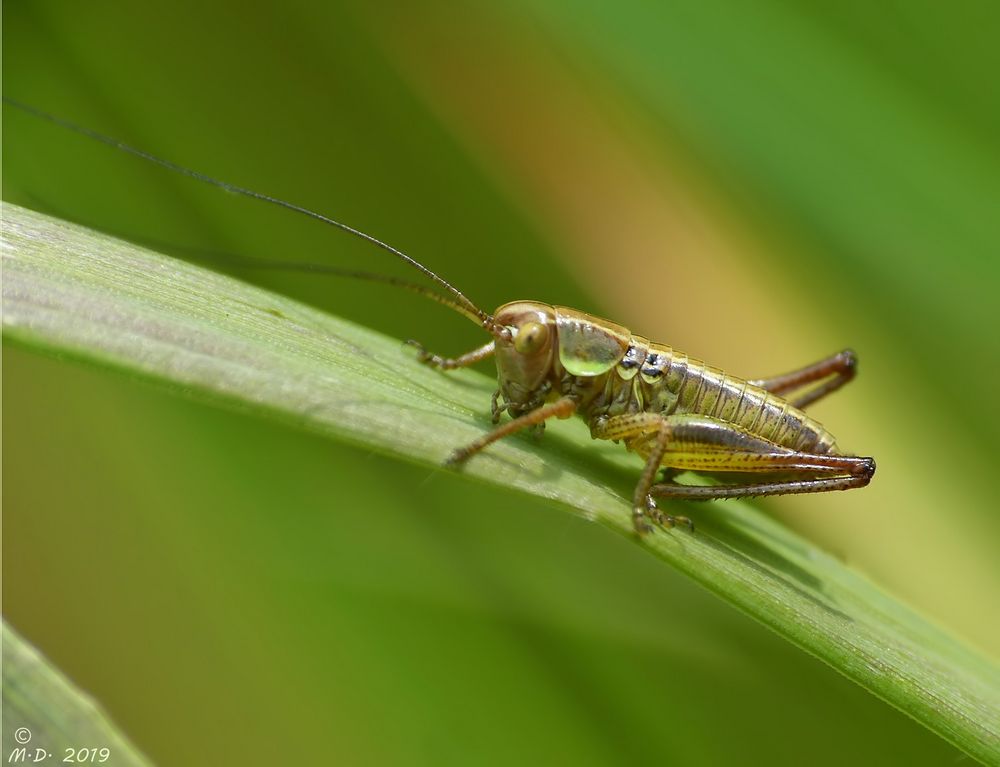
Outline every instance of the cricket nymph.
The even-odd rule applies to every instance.
[[[833,435],[803,411],[806,406],[848,382],[856,372],[856,357],[848,350],[792,373],[765,381],[736,378],[674,349],[631,333],[621,325],[572,309],[525,300],[503,305],[484,323],[495,341],[455,361],[423,353],[421,360],[442,368],[460,367],[495,353],[499,387],[494,399],[494,423],[506,411],[515,419],[452,455],[449,463],[460,463],[499,438],[526,427],[542,428],[546,419],[578,414],[589,424],[593,438],[620,442],[647,461],[633,497],[636,531],[646,532],[649,520],[668,526],[690,520],[660,513],[653,497],[704,499],[812,492],[859,487],[867,484],[875,470],[873,459],[839,455]],[[660,468],[755,475],[759,481],[705,487],[654,481]]]
[[[4,96],[4,102],[32,115],[204,183],[295,212],[341,230],[393,255],[434,283],[438,290],[389,276],[319,264],[281,264],[281,268],[332,274],[393,285],[416,293],[452,309],[485,330],[494,339],[456,359],[428,353],[415,341],[420,361],[443,370],[469,366],[495,354],[499,381],[492,408],[495,424],[506,411],[512,419],[452,454],[447,463],[461,463],[497,440],[524,429],[541,429],[549,418],[579,414],[588,424],[593,438],[622,442],[646,461],[632,497],[633,521],[637,533],[649,532],[651,522],[669,528],[680,522],[692,527],[688,518],[665,514],[656,507],[655,496],[694,500],[845,490],[867,485],[876,469],[872,458],[838,454],[833,436],[803,411],[806,407],[854,378],[857,359],[849,349],[785,375],[759,380],[740,379],[631,332],[620,325],[573,309],[531,301],[506,303],[489,316],[452,284],[404,252],[358,229],[302,206],[206,176]],[[730,480],[710,487],[678,484],[669,475],[656,482],[660,470],[696,470]]]
[[[624,327],[572,309],[526,301],[506,304],[495,313],[496,322],[511,329],[512,342],[497,344],[498,396],[513,417],[535,409],[555,394],[572,397],[578,402],[577,413],[593,425],[606,424],[610,418],[639,413],[656,413],[666,417],[675,413],[706,416],[756,435],[786,449],[824,454],[836,451],[835,437],[800,409],[762,387],[727,374],[670,347],[629,333]],[[633,448],[634,440],[625,439],[626,447]]]

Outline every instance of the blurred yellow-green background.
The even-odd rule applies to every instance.
[[[587,309],[748,378],[778,374],[851,345],[862,359],[858,381],[815,410],[848,450],[876,456],[880,470],[865,491],[770,500],[765,507],[970,644],[994,657],[1000,650],[995,473],[1000,363],[996,301],[1000,256],[1000,56],[995,41],[1000,16],[992,4],[731,2],[285,3],[270,7],[183,1],[137,5],[9,1],[3,8],[3,93],[213,175],[327,212],[406,249],[488,308],[521,297]],[[4,345],[4,612],[9,621],[102,705],[158,764],[840,763],[950,764],[958,751],[624,541],[548,505],[175,396],[117,375]],[[213,252],[352,265],[405,275],[377,251],[292,215],[225,195],[4,108],[3,197],[204,262]],[[381,288],[293,275],[239,275],[401,338],[454,354],[479,342],[474,328],[437,308]]]

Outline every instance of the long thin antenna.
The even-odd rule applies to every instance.
[[[100,133],[53,115],[4,95],[3,102],[34,116],[133,155],[177,173],[230,192],[275,205],[323,222],[368,242],[394,255],[442,286],[457,299],[458,304],[466,310],[462,313],[492,333],[495,329],[492,317],[480,309],[460,291],[428,268],[398,249],[362,231],[319,213],[296,204],[220,180],[164,159]],[[409,285],[411,289],[419,287],[403,281],[392,283],[392,277],[382,281],[403,286]],[[369,279],[375,276],[371,275],[361,278]],[[450,305],[449,301],[438,301]]]
[[[482,320],[465,306],[425,286],[392,276],[310,262],[286,262],[255,259],[215,252],[212,256],[214,260],[231,266],[237,269],[263,271],[304,272],[356,279],[390,285],[410,291],[454,310],[478,324]]]

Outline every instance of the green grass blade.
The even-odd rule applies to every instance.
[[[156,381],[161,385],[249,411],[278,417],[302,427],[417,462],[438,466],[455,446],[468,442],[487,429],[491,380],[470,370],[447,376],[417,365],[400,342],[232,279],[12,205],[3,207],[4,291],[4,335],[24,345],[84,359]],[[680,530],[654,533],[640,545],[978,759],[1000,763],[1000,671],[893,599],[865,579],[745,503],[699,505],[695,535]],[[553,429],[540,444],[514,437],[470,461],[463,472],[480,480],[513,487],[553,500],[624,535],[632,535],[627,497],[639,466],[617,446],[592,442],[582,423]]]
[[[4,761],[26,763],[60,761],[70,756],[90,764],[90,751],[97,748],[98,754],[92,761],[129,767],[151,764],[116,729],[93,700],[79,690],[10,627],[4,621],[2,625],[3,681],[2,693],[4,720],[2,753]],[[101,748],[109,748],[109,755],[101,760]],[[27,756],[19,757],[19,750],[23,748]],[[82,755],[79,749],[89,749]],[[74,749],[71,755],[66,749]]]

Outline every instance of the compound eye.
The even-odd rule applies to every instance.
[[[526,322],[519,327],[514,340],[514,348],[518,353],[528,355],[532,354],[540,350],[548,341],[549,330],[547,325],[535,322]]]

